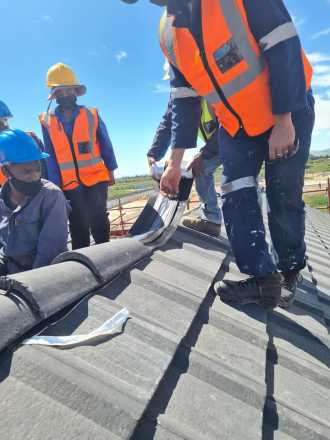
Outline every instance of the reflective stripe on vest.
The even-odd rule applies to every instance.
[[[99,145],[97,140],[98,116],[96,109],[89,109],[81,107],[74,123],[71,144],[60,121],[54,113],[42,114],[40,120],[43,126],[47,129],[54,148],[54,151],[61,175],[62,182],[61,186],[63,190],[73,190],[81,184],[91,186],[109,180],[109,174],[102,159]]]
[[[201,6],[201,17],[203,32],[202,41],[205,47],[199,48],[189,29],[173,26],[173,16],[162,16],[160,31],[160,38],[162,49],[169,60],[183,75],[199,96],[203,96],[212,104],[219,121],[230,134],[234,136],[240,128],[241,122],[249,136],[254,136],[262,133],[272,127],[275,121],[272,111],[268,69],[262,52],[249,27],[243,0],[200,0]],[[296,32],[293,25],[287,24],[277,28],[262,39],[261,44],[262,50],[266,50],[282,41],[293,37]],[[304,53],[302,53],[305,71],[307,90],[311,83],[312,69]],[[205,56],[201,56],[201,50],[205,51]]]

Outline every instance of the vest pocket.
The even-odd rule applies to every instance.
[[[223,45],[214,52],[214,58],[218,67],[222,73],[225,73],[233,67],[240,63],[244,59],[240,52],[238,47],[233,39],[230,39]]]
[[[80,154],[87,154],[91,152],[92,150],[91,143],[88,141],[84,141],[82,142],[78,142],[78,150]]]

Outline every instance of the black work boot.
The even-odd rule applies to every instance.
[[[268,309],[275,308],[279,302],[281,294],[281,287],[283,279],[280,273],[273,273],[262,277],[251,277],[242,281],[234,281],[226,280],[216,283],[214,287],[215,292],[217,293],[224,302],[239,304],[247,304],[254,303],[259,304]]]
[[[302,275],[300,274],[299,270],[290,270],[292,271],[283,272],[282,274],[284,279],[283,281],[279,306],[284,309],[288,309],[292,304],[294,300],[297,290],[298,285],[303,279]]]

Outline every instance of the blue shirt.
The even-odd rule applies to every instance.
[[[6,262],[9,273],[15,273],[43,266],[49,265],[57,255],[67,250],[68,230],[68,215],[69,209],[68,204],[61,190],[51,182],[42,179],[42,188],[35,196],[26,198],[22,205],[13,208],[9,202],[9,196],[10,186],[8,180],[1,189],[0,198],[0,254]]]
[[[100,148],[102,158],[108,170],[113,171],[118,168],[117,162],[112,144],[105,124],[99,115],[99,125],[96,133]],[[54,148],[47,129],[42,125],[43,138],[44,140],[45,151],[51,156],[46,159],[47,169],[47,176],[49,180],[59,186],[61,185],[61,176],[55,153]],[[55,110],[55,114],[63,126],[65,132],[69,140],[71,140],[73,131],[74,123],[81,107],[77,105],[72,114],[72,118],[68,121],[64,117],[57,106]]]
[[[170,100],[166,111],[156,131],[153,141],[152,145],[147,154],[147,156],[154,158],[157,161],[161,160],[165,155],[170,146],[171,142],[172,122],[172,104],[171,100]],[[218,129],[212,136],[207,140],[205,146],[200,150],[202,157],[206,159],[210,159],[215,156],[219,154],[219,146],[217,137],[218,135]],[[193,136],[197,135],[193,131]]]
[[[307,99],[304,69],[301,54],[301,46],[299,38],[296,36],[280,43],[263,53],[269,69],[269,84],[272,101],[272,110],[275,115],[299,111],[307,106]],[[290,23],[292,20],[282,0],[245,0],[244,5],[246,10],[248,22],[252,33],[257,41],[284,23]],[[173,148],[192,148],[196,147],[197,131],[199,124],[199,116],[200,98],[173,98],[173,107],[172,144]],[[168,12],[175,15],[174,27],[188,27],[198,43],[202,37],[200,33],[200,0],[191,0],[190,3],[182,0],[178,1],[169,1]],[[192,87],[178,69],[171,65],[171,88]]]

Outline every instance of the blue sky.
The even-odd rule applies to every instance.
[[[107,124],[119,164],[118,176],[146,173],[145,154],[150,145],[154,132],[165,109],[168,98],[167,85],[162,79],[164,61],[157,40],[158,24],[161,9],[149,4],[149,0],[141,0],[137,5],[129,6],[118,0],[96,0],[92,2],[73,0],[0,0],[0,39],[1,43],[0,98],[7,102],[15,116],[11,126],[40,132],[36,116],[47,107],[47,90],[45,84],[45,77],[48,67],[57,62],[65,62],[74,69],[80,81],[88,87],[87,95],[79,99],[81,103],[98,108],[102,117]],[[305,48],[315,66],[314,88],[317,104],[317,122],[313,142],[313,149],[330,148],[330,0],[286,0],[287,5],[297,25]]]

